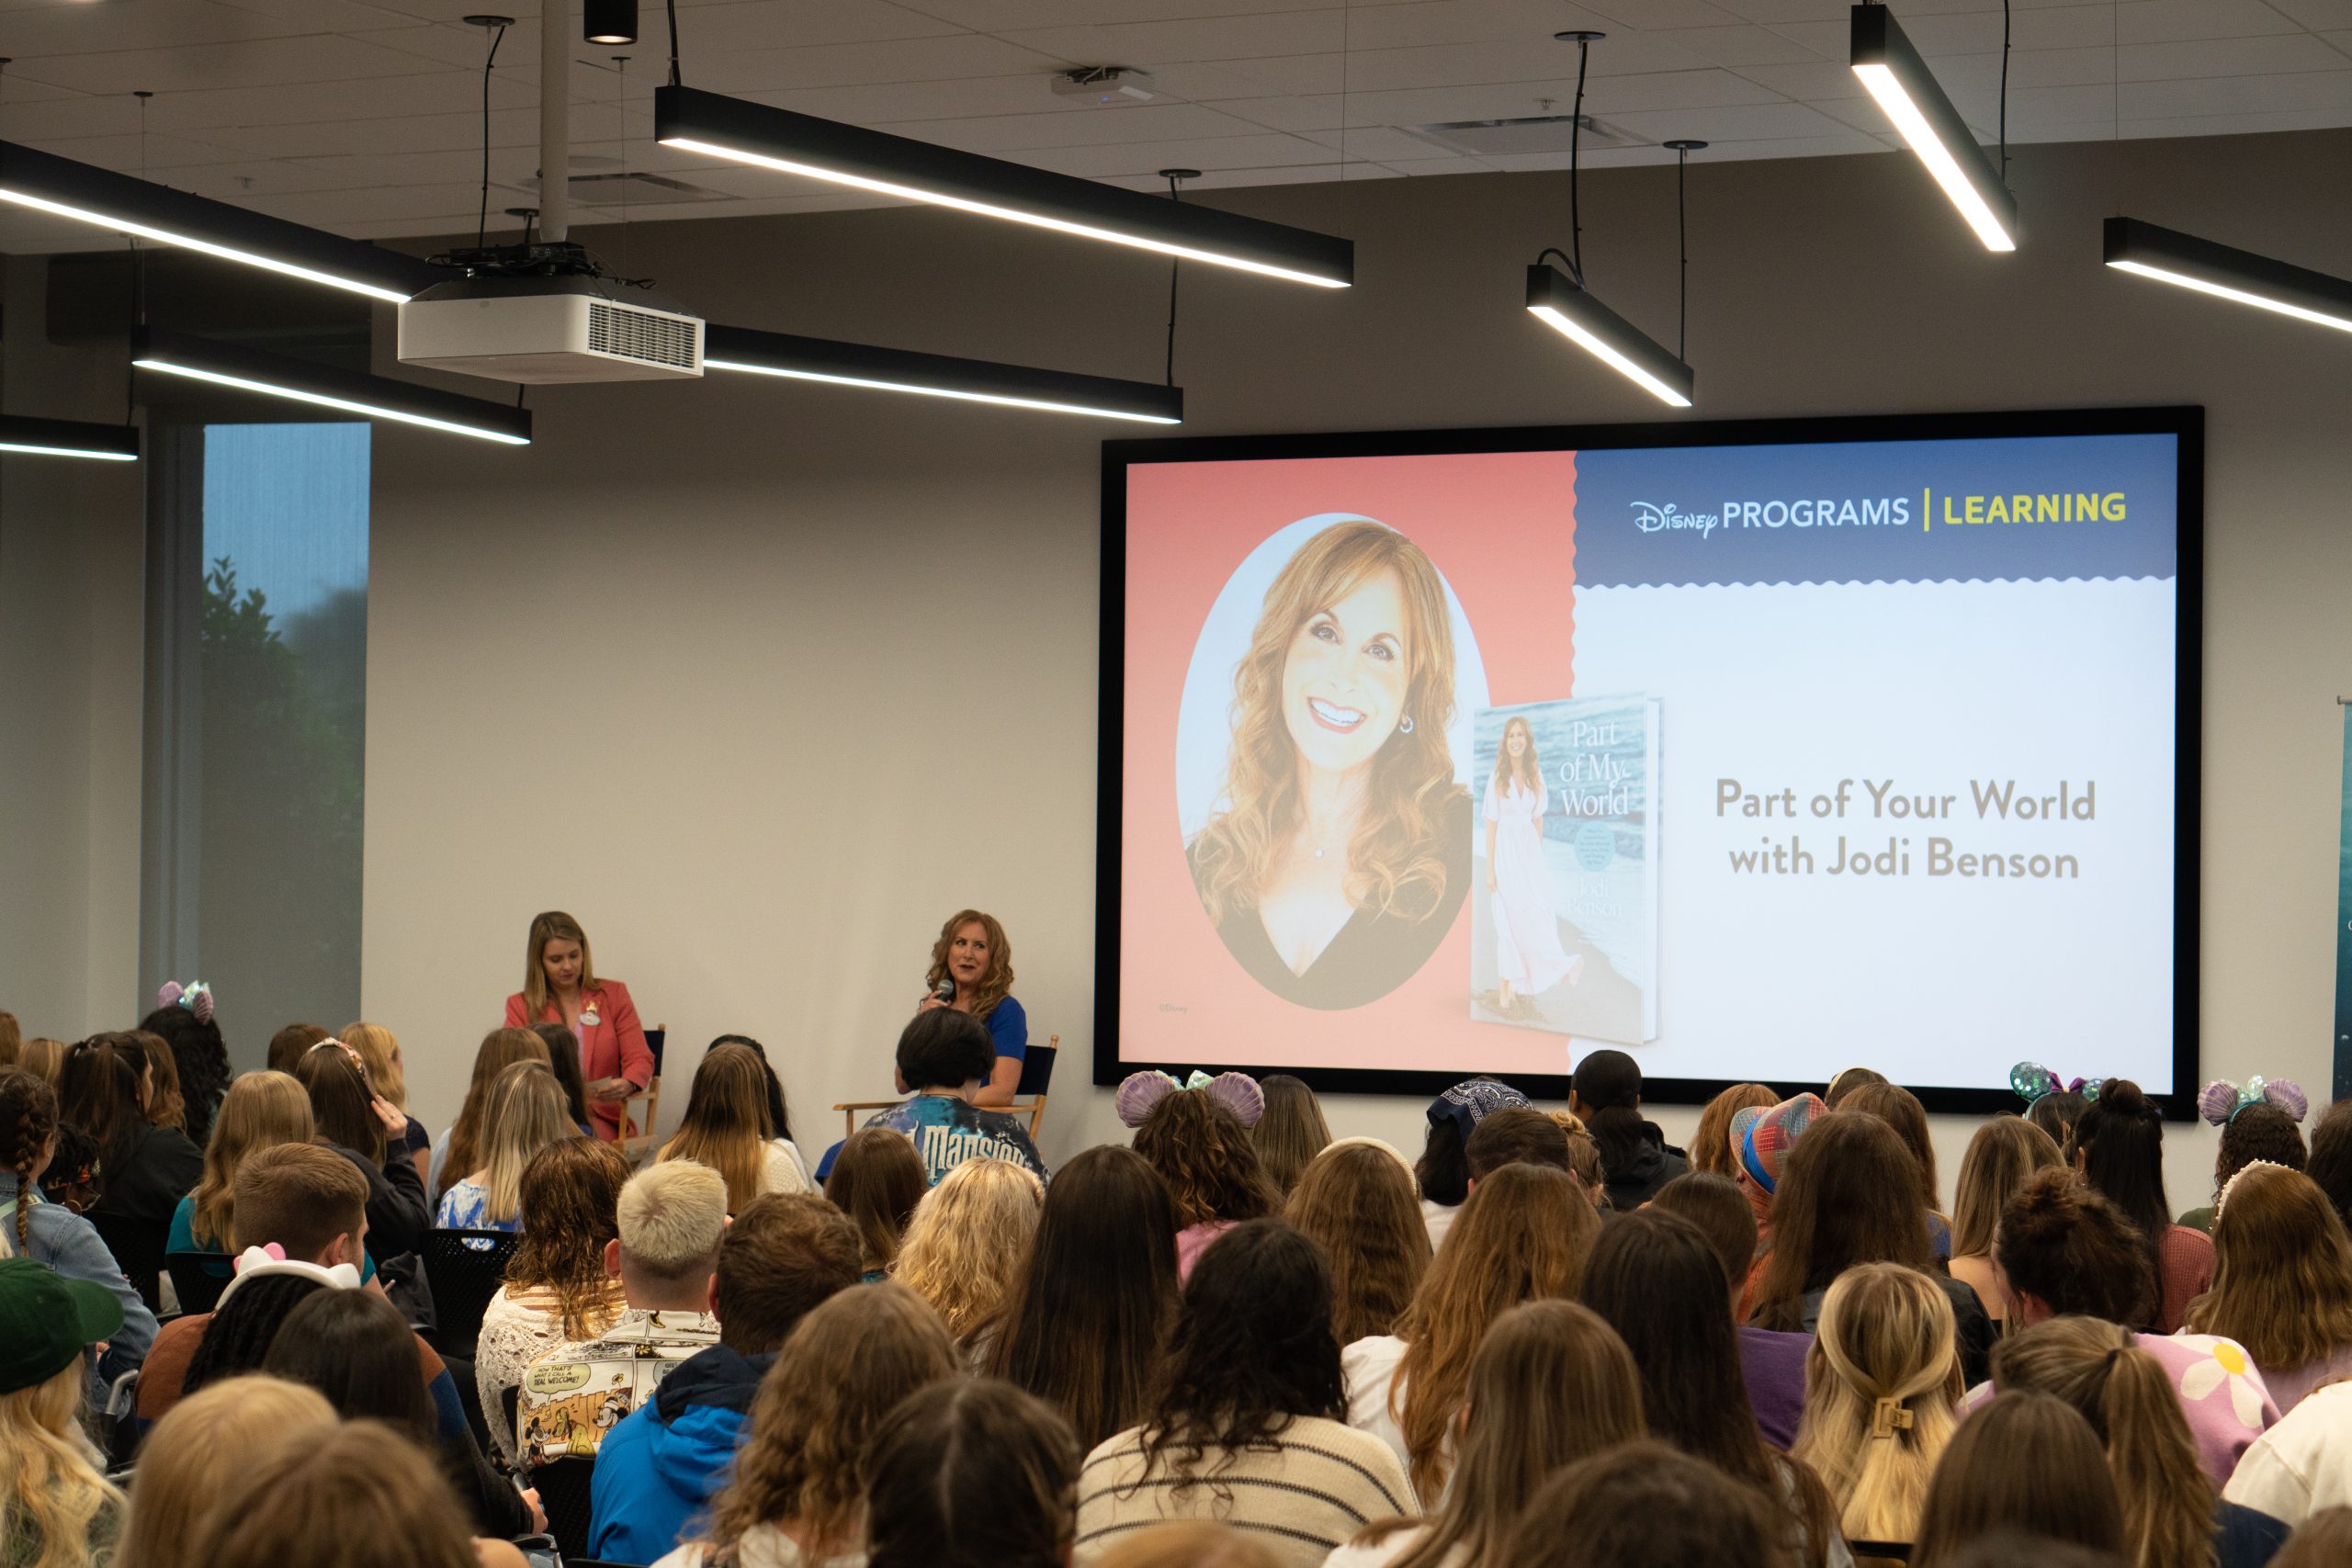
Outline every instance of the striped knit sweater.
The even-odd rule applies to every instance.
[[[1211,1518],[1224,1521],[1261,1540],[1286,1568],[1318,1568],[1326,1556],[1371,1521],[1418,1512],[1409,1484],[1392,1450],[1380,1439],[1328,1418],[1298,1416],[1265,1445],[1211,1453],[1194,1471],[1191,1485],[1180,1485],[1164,1454],[1146,1468],[1140,1427],[1114,1436],[1090,1453],[1079,1481],[1078,1550],[1083,1555],[1098,1554],[1136,1530],[1169,1520]]]

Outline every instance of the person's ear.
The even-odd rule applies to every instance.
[[[621,1245],[616,1237],[607,1241],[605,1245],[602,1255],[603,1266],[607,1277],[617,1278],[621,1276]]]
[[[894,1068],[894,1081],[898,1093],[904,1094],[912,1092],[902,1070]]]
[[[358,1267],[357,1261],[354,1255],[358,1251],[357,1245],[352,1233],[339,1233],[329,1246],[322,1260],[322,1266],[329,1268],[346,1263]]]
[[[2071,1156],[2071,1168],[2077,1173],[2083,1172],[2086,1168],[2086,1149],[2081,1146],[2075,1146]]]
[[[724,1319],[720,1308],[718,1280],[715,1270],[707,1283],[707,1309],[711,1317]]]
[[[1475,1192],[1478,1184],[1478,1179],[1472,1177],[1465,1177],[1465,1202],[1469,1193]],[[1571,1173],[1572,1180],[1574,1179],[1573,1173]]]

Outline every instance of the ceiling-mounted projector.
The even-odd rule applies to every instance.
[[[704,321],[691,315],[647,307],[616,298],[619,286],[612,280],[588,275],[516,276],[484,266],[467,277],[431,287],[399,307],[398,357],[401,363],[519,384],[593,383],[697,378],[703,374]]]
[[[1057,73],[1050,83],[1054,94],[1106,106],[1147,102],[1155,98],[1150,73],[1132,68],[1114,66],[1088,66],[1069,69]]]

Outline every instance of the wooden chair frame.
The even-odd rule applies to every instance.
[[[1028,1117],[1028,1130],[1033,1143],[1048,1100],[1048,1093],[1040,1092],[1025,1097],[1018,1095],[1005,1106],[987,1108],[1016,1115],[1024,1114]],[[832,1109],[844,1114],[844,1138],[857,1131],[859,1115],[889,1109],[904,1102],[904,1097],[877,1101],[835,1103]],[[1049,1036],[1046,1048],[1057,1053],[1059,1037],[1057,1032]]]

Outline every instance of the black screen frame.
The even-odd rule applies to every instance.
[[[2173,435],[2177,455],[2176,816],[2173,962],[2173,1090],[2155,1098],[2171,1119],[2191,1118],[2198,1092],[2200,908],[2204,409],[2189,405],[1943,413],[1107,440],[1102,446],[1093,1082],[1106,1087],[1148,1068],[1293,1074],[1318,1092],[1428,1097],[1462,1079],[1454,1071],[1128,1061],[1119,1055],[1121,845],[1124,808],[1126,550],[1126,477],[1131,467],[1159,463],[1502,453],[1531,451],[2146,434]],[[1922,1088],[1915,1090],[1929,1112],[1976,1115],[2018,1109],[2019,1099],[2007,1089]],[[1737,1079],[1654,1077],[1645,1079],[1644,1098],[1659,1103],[1702,1104]],[[1569,1075],[1512,1075],[1513,1085],[1536,1099],[1566,1100]],[[1820,1086],[1759,1077],[1783,1096]],[[2055,1054],[2026,1040],[2022,1055]]]

